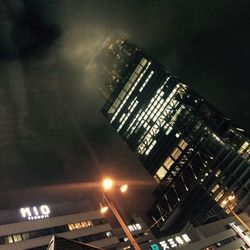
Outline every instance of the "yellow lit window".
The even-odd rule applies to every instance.
[[[182,139],[179,143],[179,147],[183,150],[187,147],[188,143],[184,140]]]
[[[214,193],[218,190],[219,186],[220,185],[216,184],[211,191],[213,193]]]
[[[12,236],[8,236],[7,239],[7,243],[13,243],[14,242]]]
[[[14,242],[22,241],[22,238],[20,234],[15,235],[11,236],[13,237]]]
[[[164,162],[163,164],[165,167],[166,169],[167,167],[168,171],[174,162],[172,158],[170,157],[168,157]]]
[[[73,225],[75,224],[68,224],[68,227],[70,231],[76,230],[75,226]]]
[[[217,177],[221,174],[221,170],[220,169],[216,171],[218,172],[215,173],[216,178]]]
[[[68,229],[71,231],[77,230],[93,226],[93,223],[90,221],[84,221],[82,222],[70,224],[68,224]]]
[[[154,175],[154,178],[158,184],[159,182],[160,184],[160,180],[158,176],[156,175]]]
[[[177,146],[176,150],[175,148],[171,154],[172,157],[176,160],[179,158],[182,152]]]
[[[224,195],[224,190],[221,190],[214,199],[215,199],[216,202],[220,200],[219,199]]]
[[[246,149],[249,145],[250,144],[246,141],[247,142],[244,142],[238,151],[238,153],[242,154],[243,152],[243,151],[247,150]]]
[[[157,176],[162,180],[165,176],[167,172],[167,170],[162,166],[161,166],[156,173]]]

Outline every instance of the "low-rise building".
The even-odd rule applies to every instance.
[[[20,250],[28,249],[41,250],[46,249],[53,235],[81,242],[88,243],[93,246],[108,249],[114,249],[119,242],[117,238],[113,233],[111,227],[100,212],[92,209],[88,202],[83,202],[79,203],[64,203],[52,205],[45,205],[25,207],[15,210],[0,211],[0,250],[7,250],[11,249]]]
[[[217,249],[224,250],[243,250],[250,249],[250,232],[234,217],[224,219],[194,228],[184,231],[173,235],[160,238],[153,242],[144,244],[142,247],[143,250],[164,250],[169,249],[192,250],[213,250]],[[246,224],[249,228],[250,224],[250,217],[246,214],[241,214],[240,217]]]

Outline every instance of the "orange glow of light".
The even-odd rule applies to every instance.
[[[100,209],[101,214],[102,213],[106,213],[107,212],[109,208],[106,206],[102,206]]]
[[[103,182],[103,189],[106,190],[110,190],[112,188],[113,184],[113,183],[112,179],[106,178],[108,179],[104,179]]]
[[[228,203],[227,200],[224,200],[220,203],[224,206]]]

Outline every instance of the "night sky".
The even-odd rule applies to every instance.
[[[104,101],[97,91],[101,83],[91,82],[86,73],[85,68],[108,36],[113,32],[120,32],[165,66],[174,75],[193,88],[204,98],[233,120],[232,122],[250,132],[249,72],[250,48],[250,28],[249,1],[240,0],[236,1],[227,0],[215,1],[157,0],[153,1],[85,0],[57,0],[36,1],[30,0],[4,0],[0,4],[0,87],[15,110],[21,111],[23,107],[22,102],[26,102],[29,115],[25,121],[39,136],[39,143],[32,149],[13,146],[0,148],[0,169],[1,207],[11,207],[46,200],[50,202],[66,199],[81,199],[85,197],[84,191],[91,193],[95,188],[90,185],[85,186],[71,183],[97,182],[105,172],[121,180],[131,180],[133,195],[129,193],[124,206],[132,211],[145,212],[151,201],[146,193],[153,190],[154,183],[135,157],[104,119],[100,111]],[[48,129],[47,115],[62,123],[61,128]],[[20,96],[18,91],[11,92],[12,89],[18,90],[24,86],[27,90],[24,96]],[[56,91],[58,99],[46,92],[48,88]],[[32,101],[35,94],[36,98],[35,105]],[[139,180],[138,184],[133,180]]]

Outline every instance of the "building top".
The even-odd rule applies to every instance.
[[[203,224],[216,219],[224,218],[230,212],[225,206],[225,201],[231,196],[236,197],[229,207],[239,213],[248,208],[249,194],[250,139],[245,136],[243,130],[233,125],[228,118],[200,96],[188,86],[171,74],[161,65],[139,49],[129,59],[129,65],[118,65],[125,70],[119,69],[119,77],[115,77],[106,87],[105,77],[102,81],[104,88],[108,87],[105,104],[102,111],[108,121],[129,146],[132,151],[136,152],[142,164],[159,184],[154,193],[156,200],[148,214],[156,224],[159,233],[165,232],[172,233],[180,231],[188,222],[195,226]],[[115,40],[111,45],[110,49],[115,56],[119,57],[124,45],[129,46],[135,50],[135,46],[125,41],[117,48]],[[112,62],[102,65],[107,68]],[[112,76],[112,71],[108,71]]]

